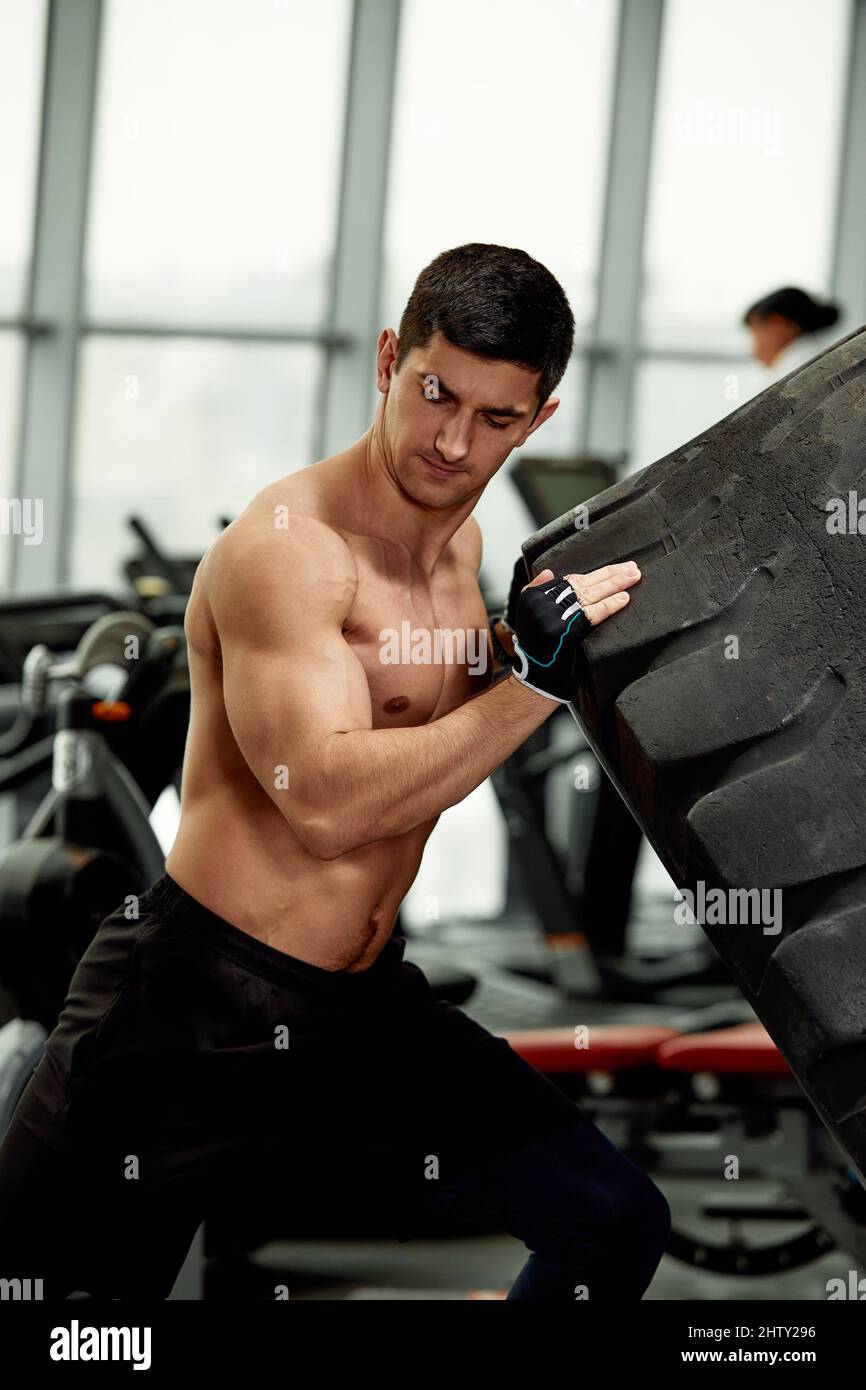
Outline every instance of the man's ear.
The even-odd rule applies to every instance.
[[[381,393],[386,394],[389,389],[399,346],[399,340],[392,328],[384,328],[378,337],[376,366],[377,374],[377,387]]]
[[[560,398],[549,397],[520,442],[521,445],[542,423],[553,415],[560,403]]]

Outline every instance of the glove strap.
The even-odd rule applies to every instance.
[[[534,685],[525,678],[526,673],[529,667],[529,661],[516,638],[514,642],[515,656],[515,663],[512,668],[512,672],[521,684],[548,699],[557,703],[569,703],[568,699],[564,699]]]

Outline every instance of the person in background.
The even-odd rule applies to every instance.
[[[777,380],[818,354],[830,344],[831,339],[827,332],[840,318],[840,307],[830,302],[820,303],[803,290],[795,287],[785,287],[774,291],[751,305],[744,315],[743,322],[750,331],[753,357],[770,371],[772,380]]]

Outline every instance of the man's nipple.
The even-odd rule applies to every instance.
[[[407,709],[410,705],[410,701],[408,697],[404,695],[400,695],[392,698],[385,703],[383,707],[384,712],[389,713],[400,713]]]

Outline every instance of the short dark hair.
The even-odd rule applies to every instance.
[[[806,334],[831,326],[838,320],[840,313],[839,307],[831,302],[820,303],[802,289],[788,286],[778,289],[752,304],[745,312],[743,320],[745,325],[753,314],[760,319],[771,313],[777,314],[793,322]]]
[[[562,379],[571,356],[574,334],[574,318],[564,291],[551,272],[521,249],[485,243],[469,243],[440,253],[418,276],[400,320],[397,371],[412,348],[425,346],[437,330],[454,346],[488,359],[508,361],[540,373],[537,407],[533,419]]]

